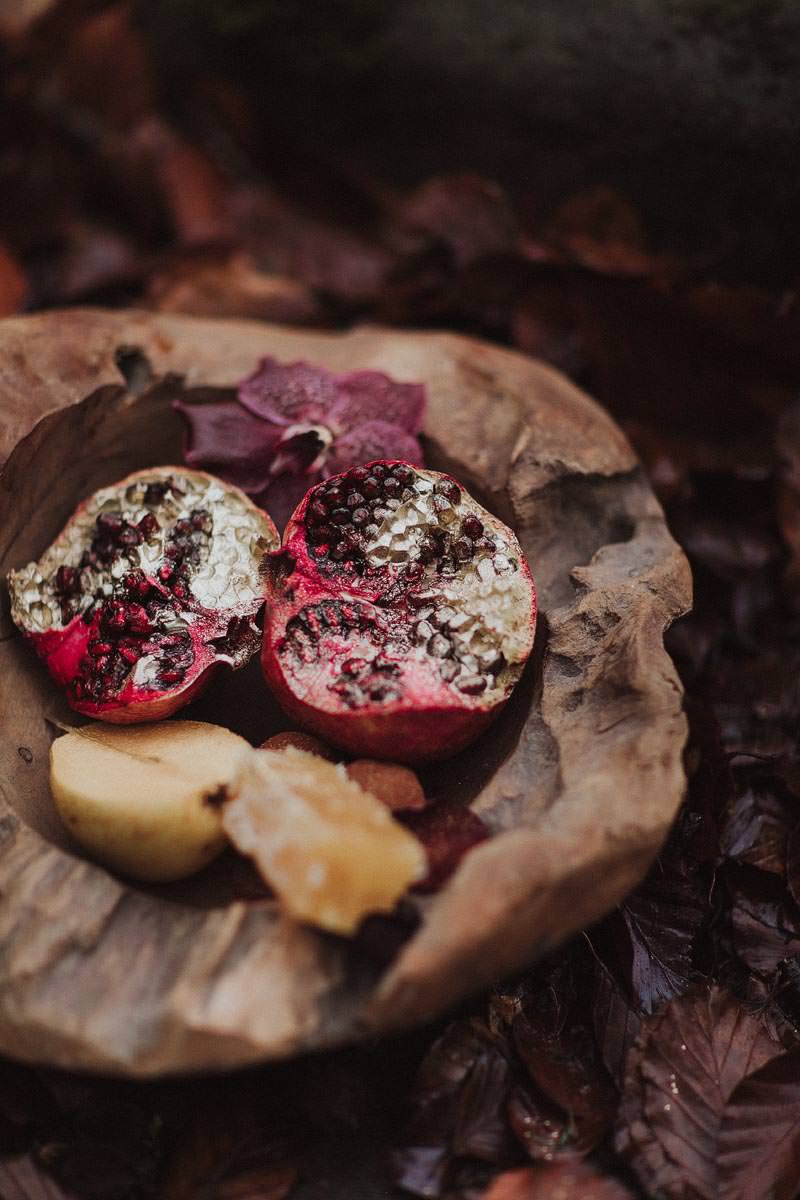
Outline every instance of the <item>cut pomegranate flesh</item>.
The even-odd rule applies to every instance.
[[[532,649],[537,605],[533,580],[515,535],[481,506],[450,476],[389,460],[355,467],[310,489],[287,525],[282,549],[269,557],[266,569],[267,603],[262,664],[267,680],[288,713],[300,724],[352,753],[400,761],[417,762],[446,757],[473,740],[506,703]]]
[[[100,490],[83,502],[41,559],[9,574],[12,618],[46,664],[54,680],[65,689],[70,706],[82,713],[120,724],[165,718],[192,699],[210,678],[210,671],[218,662],[241,667],[258,650],[259,632],[254,620],[264,600],[259,568],[263,555],[279,543],[273,521],[237,489],[205,473],[181,467],[162,467],[141,471]]]

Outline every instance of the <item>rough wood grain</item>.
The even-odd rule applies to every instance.
[[[231,385],[265,352],[287,361],[299,357],[338,369],[373,367],[428,386],[427,449],[431,465],[449,467],[516,527],[538,582],[543,618],[536,659],[501,720],[474,746],[433,772],[442,792],[468,798],[496,835],[468,855],[446,889],[424,904],[422,924],[385,975],[345,942],[294,926],[269,903],[224,902],[214,888],[148,892],[130,887],[74,852],[54,816],[47,791],[47,748],[66,709],[10,624],[5,592],[0,623],[0,1050],[21,1058],[139,1075],[227,1066],[286,1056],[424,1019],[516,967],[608,910],[638,881],[661,843],[684,789],[681,755],[685,732],[680,686],[662,642],[663,629],[690,601],[689,570],[622,434],[605,413],[555,371],[511,353],[454,335],[363,329],[344,335],[309,334],[252,323],[74,310],[0,322],[0,455],[11,454],[0,477],[0,572],[38,555],[85,492],[140,466],[175,460],[180,430],[169,408],[170,382],[135,396],[127,391],[114,359],[119,346],[142,348],[157,375],[177,371],[189,385]],[[259,741],[282,721],[254,670],[223,679],[199,715],[226,721]]]

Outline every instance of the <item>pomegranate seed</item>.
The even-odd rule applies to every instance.
[[[372,499],[378,497],[381,491],[381,487],[377,478],[373,475],[368,475],[363,482],[362,489],[365,498]]]
[[[412,467],[405,464],[401,464],[393,469],[393,474],[403,487],[409,487],[416,482],[416,474]]]
[[[131,646],[119,646],[118,651],[123,660],[129,664],[133,665],[139,660],[140,654],[138,650]]]
[[[477,695],[483,692],[486,688],[487,682],[483,676],[473,675],[462,678],[456,683],[456,687],[462,692],[469,695]]]
[[[143,534],[135,527],[126,525],[120,532],[117,538],[118,545],[129,548],[137,545],[141,542]]]
[[[353,491],[346,497],[346,506],[351,510],[356,509],[364,505],[365,501],[365,497],[358,491]]]
[[[138,524],[138,528],[142,535],[148,539],[160,529],[160,525],[154,513],[147,513],[141,519]]]
[[[105,512],[98,515],[96,523],[98,530],[108,533],[117,533],[123,528],[123,520],[121,512],[114,512]]]
[[[78,583],[78,573],[75,567],[63,565],[56,571],[55,583],[57,591],[63,594],[69,594],[76,590]]]
[[[309,522],[313,525],[318,525],[323,522],[327,521],[327,508],[319,499],[315,499],[309,506],[308,511],[308,516]]]
[[[470,538],[473,539],[480,537],[484,531],[483,523],[474,515],[470,514],[464,520],[462,524],[462,532]]]
[[[369,510],[363,507],[359,507],[354,509],[352,513],[352,523],[357,527],[362,527],[368,523],[370,515]]]
[[[352,481],[357,484],[361,484],[369,475],[369,471],[367,467],[359,466],[352,469],[348,474],[347,479]]]
[[[176,668],[168,668],[170,669],[160,671],[160,679],[163,684],[170,684],[178,682],[184,677],[185,672]]]
[[[351,514],[347,508],[336,508],[331,515],[331,521],[335,524],[340,526],[349,524],[351,520]]]
[[[182,599],[186,597],[187,593],[186,589],[181,583],[175,584],[172,588],[173,595],[177,598]]]
[[[341,488],[334,485],[327,489],[324,495],[325,504],[330,508],[337,507],[341,505],[344,499],[344,495]]]
[[[347,558],[351,550],[351,542],[343,540],[335,544],[330,551],[330,556],[337,561],[341,561]]]
[[[96,658],[110,654],[113,648],[111,643],[99,641],[89,643],[88,647],[88,651],[90,655]]]
[[[462,561],[467,561],[472,557],[474,550],[473,544],[469,538],[463,537],[456,540],[453,548],[458,558]]]
[[[372,471],[373,477],[380,481],[384,479],[388,473],[388,469],[381,463],[373,464]]]
[[[437,658],[444,658],[448,656],[452,648],[450,641],[440,633],[435,633],[426,646],[428,653]]]
[[[435,486],[435,492],[445,497],[451,504],[456,505],[460,503],[461,497],[461,490],[458,484],[454,480],[446,479],[441,479]]]
[[[173,568],[164,564],[158,571],[158,576],[161,581],[166,583],[173,577]]]
[[[383,491],[385,495],[393,498],[398,496],[401,490],[401,486],[397,479],[390,477],[385,480]]]

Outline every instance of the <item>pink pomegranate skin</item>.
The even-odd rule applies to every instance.
[[[38,561],[9,574],[13,618],[75,710],[109,722],[123,724],[166,719],[205,689],[220,662],[241,667],[258,648],[258,631],[254,621],[263,601],[259,570],[262,556],[279,541],[273,522],[239,490],[204,473],[177,466],[143,470],[95,493],[80,504],[56,540]]]
[[[504,708],[532,648],[536,618],[536,595],[530,571],[514,534],[473,500],[453,478],[391,459],[348,470],[309,490],[286,527],[282,549],[269,556],[265,572],[267,591],[262,667],[269,686],[293,721],[352,754],[412,763],[447,758],[474,740]]]

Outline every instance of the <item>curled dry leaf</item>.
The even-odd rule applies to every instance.
[[[647,1193],[672,1200],[716,1200],[720,1191],[720,1137],[731,1098],[741,1082],[782,1053],[782,1046],[771,1037],[764,1020],[747,1012],[731,994],[716,986],[675,999],[643,1023],[640,1038],[628,1061],[625,1086],[617,1122],[616,1149],[627,1159]],[[762,1126],[763,1143],[755,1152],[765,1154],[771,1142],[771,1129]]]
[[[64,1190],[50,1175],[45,1172],[32,1155],[28,1154],[15,1158],[0,1161],[0,1194],[4,1200],[79,1200],[75,1192]]]
[[[769,1197],[773,1200],[792,1200],[800,1188],[800,1051],[796,1050],[773,1059],[744,1079],[733,1092],[724,1113],[718,1139],[718,1200],[752,1200],[757,1197]]]
[[[393,1154],[393,1171],[395,1182],[414,1196],[439,1198],[449,1190],[460,1159],[473,1159],[502,1166],[511,1164],[517,1156],[505,1116],[505,1106],[513,1081],[513,1072],[508,1050],[503,1040],[493,1035],[480,1020],[453,1022],[430,1048],[417,1074],[411,1096],[411,1118],[402,1135],[400,1148]]]
[[[418,842],[390,817],[388,810],[346,775],[344,768],[297,749],[286,748],[278,752],[258,751],[245,763],[223,808],[222,825],[236,847],[254,861],[288,913],[297,919],[337,933],[352,934],[364,917],[373,912],[390,912],[409,885],[425,872],[424,852]]]
[[[788,845],[789,837],[797,822],[797,800],[779,778],[758,775],[749,781],[743,792],[739,794],[729,811],[720,835],[720,852],[725,857],[782,877],[786,875]]]
[[[310,290],[294,279],[260,272],[250,256],[241,251],[215,250],[204,247],[167,263],[148,281],[148,304],[158,311],[226,317],[244,317],[303,325],[319,318],[318,306]]]
[[[482,1195],[481,1200],[633,1200],[632,1193],[615,1178],[602,1175],[586,1163],[557,1164],[546,1168],[522,1168],[500,1174]]]

